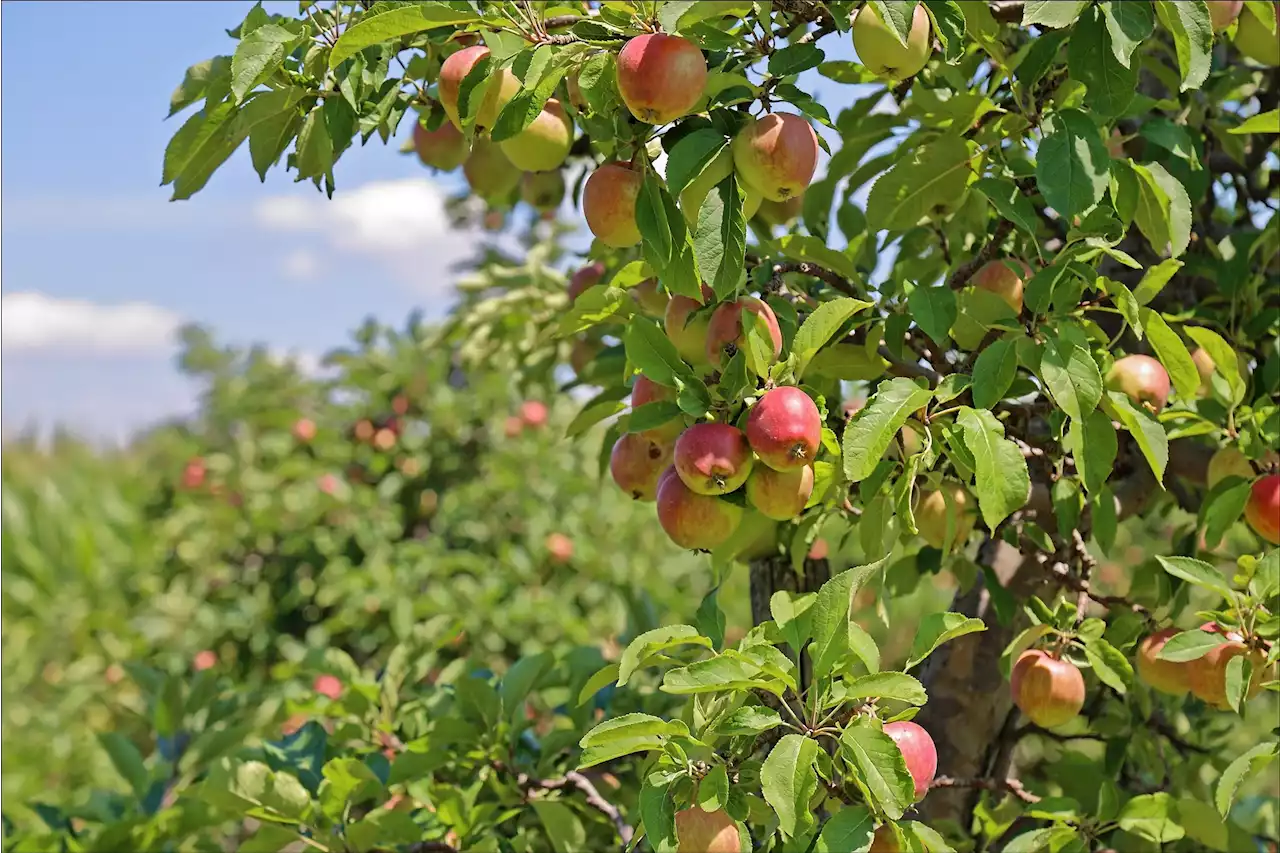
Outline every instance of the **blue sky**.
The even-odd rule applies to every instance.
[[[207,323],[222,341],[263,344],[312,357],[347,340],[348,332],[368,314],[398,324],[415,308],[435,317],[448,308],[448,261],[464,258],[485,236],[447,232],[439,199],[461,188],[460,175],[434,176],[398,150],[400,140],[349,150],[339,162],[334,202],[277,169],[260,184],[243,147],[191,201],[171,203],[159,180],[164,147],[184,116],[164,121],[170,95],[188,65],[234,48],[223,30],[235,26],[252,5],[248,2],[46,3],[4,3],[0,50],[3,119],[0,290],[3,294],[3,415],[6,434],[28,424],[62,423],[86,434],[117,437],[158,418],[192,410],[194,390],[174,369],[173,330],[180,321]],[[853,92],[817,78],[809,88],[837,111]],[[337,241],[284,226],[300,219],[348,236]],[[852,58],[846,36],[824,39],[829,58]],[[268,3],[268,11],[296,12],[296,3]],[[48,61],[53,42],[74,46]]]

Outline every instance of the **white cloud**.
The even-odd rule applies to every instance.
[[[169,310],[144,302],[130,302],[111,305],[94,303],[86,300],[58,298],[35,292],[4,293],[0,300],[0,346],[9,351],[55,350],[85,352],[135,353],[168,349],[174,342],[174,334],[182,322],[182,318]]]
[[[321,271],[321,265],[314,253],[306,249],[299,248],[292,251],[284,258],[281,265],[283,273],[288,277],[294,279],[312,279]]]

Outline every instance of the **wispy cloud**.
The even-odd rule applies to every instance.
[[[163,350],[173,346],[175,334],[183,319],[170,310],[144,302],[102,304],[80,299],[59,298],[36,292],[5,293],[0,299],[0,343],[6,351],[52,350],[81,353],[135,353]]]

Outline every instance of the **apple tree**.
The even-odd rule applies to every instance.
[[[557,211],[579,210],[594,240],[561,294],[528,286],[547,255],[509,264],[489,258],[464,280],[442,337],[461,363],[563,377],[584,401],[566,443],[603,424],[604,444],[579,447],[623,493],[656,506],[656,529],[703,557],[710,594],[692,622],[647,630],[577,690],[650,685],[680,703],[605,717],[569,744],[574,768],[548,789],[501,805],[535,810],[556,850],[586,845],[565,802],[582,802],[606,817],[592,846],[642,842],[655,850],[940,850],[1245,849],[1276,834],[1276,815],[1232,810],[1239,785],[1274,759],[1280,593],[1280,233],[1277,229],[1277,5],[1263,0],[867,0],[680,0],[303,3],[294,18],[251,9],[227,53],[190,67],[172,99],[172,114],[190,110],[165,152],[163,181],[188,200],[245,141],[258,175],[281,171],[332,196],[354,143],[403,135],[426,167],[463,171],[472,196],[453,205],[457,215],[520,212],[531,247],[554,238]],[[951,608],[919,617],[909,649],[881,649],[850,612],[855,597],[884,599],[944,572],[960,581]],[[745,565],[753,625],[730,642],[714,589]],[[489,849],[526,849],[528,837],[498,821],[482,843]],[[1232,739],[1233,724],[1254,710],[1272,718],[1250,743]],[[839,109],[806,91],[816,76],[849,87]],[[623,780],[614,798],[603,797],[590,774]],[[1123,565],[1122,584],[1097,576],[1103,560]],[[404,773],[447,773],[440,755]],[[1133,554],[1135,530],[1159,548]]]

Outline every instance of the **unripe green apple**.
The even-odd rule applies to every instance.
[[[783,472],[777,471],[765,465],[755,465],[746,483],[746,494],[749,502],[766,517],[780,521],[792,519],[802,512],[812,493],[814,482],[813,468],[809,465]]]
[[[1021,711],[1036,724],[1044,728],[1053,728],[1064,724],[1079,714],[1085,700],[1085,687],[1083,677],[1078,669],[1068,661],[1034,650],[1028,650],[1020,656],[1014,667],[1018,674],[1013,699]],[[1016,683],[1011,679],[1011,689]]]
[[[461,84],[477,62],[490,55],[489,49],[482,45],[475,45],[453,53],[442,63],[438,83],[440,101],[455,128],[462,129],[462,123],[459,111],[459,97]],[[520,82],[509,69],[502,69],[497,80],[490,85],[482,103],[476,114],[475,127],[476,131],[486,131],[492,128],[499,112],[520,91]]]
[[[716,367],[723,367],[728,360],[726,349],[730,343],[740,349],[745,345],[745,335],[741,314],[745,309],[764,321],[772,344],[772,361],[776,361],[780,355],[783,343],[780,327],[775,315],[769,305],[757,297],[746,296],[739,299],[719,304],[711,316],[706,335],[706,360]]]
[[[597,239],[614,248],[628,248],[641,242],[641,236],[636,221],[636,202],[643,179],[641,175],[623,163],[616,162],[602,165],[588,178],[583,191],[582,208],[589,227]]]
[[[451,123],[447,121],[434,131],[430,131],[420,122],[415,122],[413,129],[413,141],[416,153],[424,165],[444,171],[450,171],[462,165],[467,158],[470,148],[465,136]]]
[[[559,170],[538,172],[526,172],[521,178],[521,199],[532,207],[543,212],[556,210],[563,201],[566,190],[562,174]]]
[[[630,288],[630,292],[632,297],[643,312],[651,317],[664,317],[670,300],[657,278],[649,278]]]
[[[1195,365],[1201,380],[1197,393],[1201,396],[1208,394],[1211,388],[1211,381],[1215,368],[1215,362],[1206,350],[1198,346],[1191,354],[1192,361]]]
[[[758,209],[759,216],[771,227],[786,226],[794,220],[801,214],[803,206],[803,194],[784,201],[778,202],[766,199],[761,202]]]
[[[573,142],[573,125],[559,101],[553,98],[548,101],[532,123],[514,136],[499,143],[503,152],[516,167],[529,172],[538,172],[559,169],[567,157]]]
[[[1135,354],[1118,359],[1107,374],[1106,383],[1108,389],[1125,393],[1137,406],[1146,405],[1158,413],[1166,405],[1170,392],[1170,381],[1167,371],[1159,361],[1147,355]]]
[[[808,121],[799,115],[783,113],[771,113],[748,122],[733,139],[732,148],[734,164],[741,182],[765,198],[779,202],[801,195],[809,185],[816,169],[819,147],[816,135]]]
[[[964,545],[976,522],[973,500],[965,487],[955,483],[946,483],[942,489],[922,492],[914,509],[915,523],[920,536],[933,548],[948,551]],[[952,513],[952,537],[947,540],[947,526],[948,504]]]
[[[733,157],[729,147],[725,147],[705,168],[702,173],[687,184],[680,194],[680,208],[689,228],[696,226],[700,209],[708,194],[733,172]],[[763,198],[744,184],[739,184],[739,192],[743,195],[744,218],[748,220],[755,215],[761,204]]]
[[[707,366],[706,347],[710,315],[707,311],[695,316],[705,305],[715,302],[715,293],[704,283],[701,292],[703,303],[679,294],[671,296],[664,313],[664,330],[683,360],[696,367]]]
[[[617,56],[617,84],[622,100],[634,117],[643,122],[653,125],[665,124],[686,115],[699,100],[706,85],[708,70],[702,51],[683,37],[653,32],[629,39]]]
[[[501,202],[510,197],[520,182],[522,174],[507,158],[498,145],[485,138],[476,138],[471,153],[463,167],[463,172],[473,192],[480,197],[490,202]]]
[[[745,434],[736,427],[724,423],[700,422],[684,430],[676,441],[674,452],[674,465],[678,474],[688,488],[699,495],[721,495],[734,491],[745,483],[753,468],[753,456]]]
[[[852,26],[854,47],[861,62],[877,76],[895,81],[901,81],[913,76],[923,69],[930,57],[932,36],[929,17],[922,2],[915,7],[906,46],[899,42],[897,36],[881,18],[873,5],[865,2],[856,15]]]
[[[1236,48],[1246,57],[1262,65],[1272,67],[1280,66],[1280,32],[1273,32],[1246,6],[1239,16],[1239,22],[1234,41]],[[1275,3],[1274,7],[1276,11],[1276,17],[1280,19],[1280,3]]]
[[[1166,694],[1178,696],[1184,695],[1189,691],[1187,663],[1158,659],[1158,654],[1170,638],[1180,633],[1176,627],[1169,627],[1145,637],[1138,647],[1136,657],[1136,670],[1140,678],[1151,687]]]
[[[1212,489],[1226,477],[1233,476],[1251,480],[1257,475],[1253,466],[1241,451],[1233,447],[1226,447],[1218,450],[1210,459],[1207,470],[1206,481],[1208,488]]]
[[[672,466],[660,476],[657,491],[657,511],[660,524],[674,542],[682,547],[697,550],[711,550],[726,541],[733,535],[742,519],[742,508],[715,496],[701,495],[688,488]]]
[[[675,819],[678,853],[741,853],[741,844],[737,828],[732,818],[723,810],[707,812],[696,806],[676,812]]]

